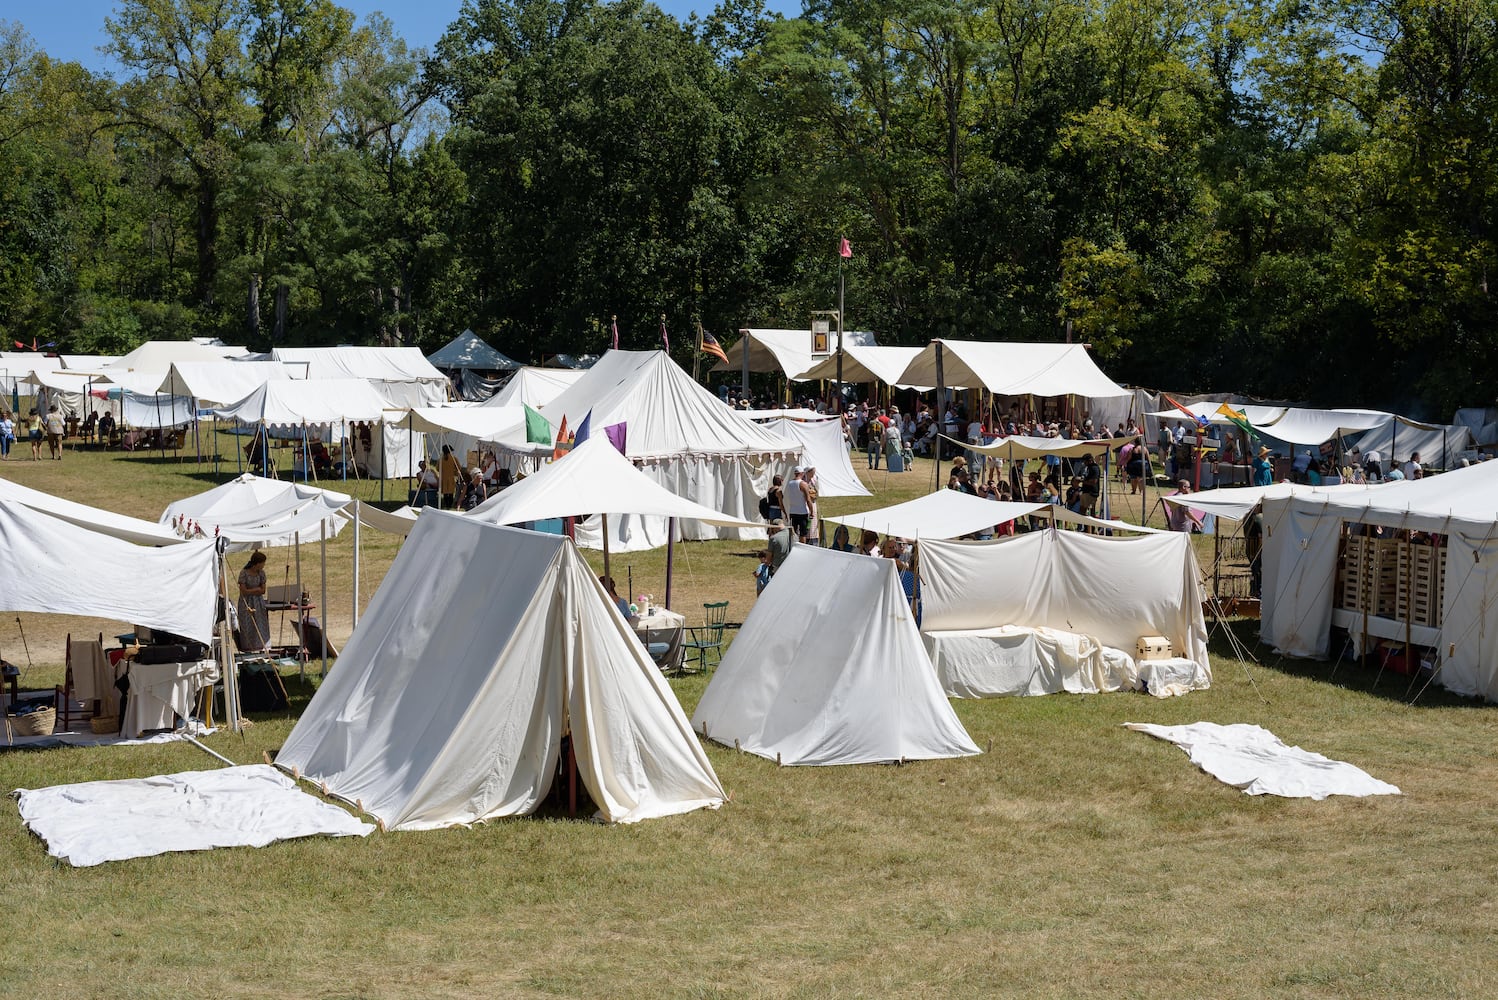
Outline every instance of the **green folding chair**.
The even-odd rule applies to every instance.
[[[724,641],[723,635],[726,625],[726,612],[729,605],[728,601],[704,604],[704,625],[699,627],[689,627],[690,638],[682,644],[685,651],[683,662],[695,651],[698,672],[705,672],[708,668],[708,657],[711,652],[720,663]]]

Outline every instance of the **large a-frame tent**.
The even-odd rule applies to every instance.
[[[540,410],[557,435],[564,418],[570,431],[588,419],[591,434],[603,434],[607,427],[624,424],[624,455],[659,484],[676,494],[745,522],[757,521],[758,499],[767,494],[773,474],[786,474],[801,460],[802,444],[775,434],[724,405],[694,381],[663,351],[609,351],[582,377]],[[623,521],[611,525],[613,551],[652,549],[667,544],[665,518],[640,518],[625,532]],[[757,529],[717,527],[691,520],[677,522],[678,538],[697,540],[725,538],[748,541],[764,537]],[[500,446],[522,454],[550,453],[551,447],[502,442]]]
[[[699,703],[691,724],[712,740],[791,765],[832,765],[959,757],[979,753],[938,685],[892,560],[797,545],[755,604]]]
[[[541,804],[557,771],[561,740],[570,731],[579,775],[604,821],[629,822],[721,805],[726,796],[674,695],[573,544],[564,537],[500,527],[448,512],[429,512],[419,519],[332,672],[313,698],[277,757],[277,766],[315,782],[379,820],[385,829],[432,829],[533,812]]]

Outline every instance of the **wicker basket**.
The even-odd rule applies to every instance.
[[[91,718],[90,726],[93,733],[102,735],[119,733],[121,722],[119,715],[112,716],[96,716]]]
[[[14,715],[7,717],[11,728],[15,736],[44,736],[51,735],[55,727],[56,717],[56,708],[49,707],[21,715]]]

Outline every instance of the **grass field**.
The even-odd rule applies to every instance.
[[[1163,997],[1483,997],[1495,994],[1495,862],[1486,856],[1498,814],[1498,735],[1493,708],[1429,692],[1411,708],[1404,678],[1320,664],[1226,659],[1216,637],[1213,689],[1167,701],[1125,694],[954,702],[983,757],[894,767],[785,768],[708,743],[706,751],[733,799],[725,808],[616,828],[553,817],[502,821],[470,829],[171,855],[80,870],[54,864],[8,806],[0,820],[0,863],[9,875],[0,994],[78,997],[862,996]],[[1182,723],[1200,720],[1261,723],[1287,742],[1353,762],[1404,790],[1404,797],[1316,802],[1248,797],[1197,772],[1177,749],[1119,727],[1123,721]],[[154,520],[168,501],[211,485],[190,462],[71,453],[64,462],[0,464],[0,476]],[[0,753],[5,789],[208,768],[212,759],[187,745]],[[685,545],[677,556],[677,607],[728,596],[735,618],[752,602],[752,543]],[[33,683],[53,683],[65,633],[110,632],[114,624],[23,615]],[[311,687],[294,683],[294,712],[206,742],[235,761],[253,762],[282,743]],[[347,532],[328,546],[333,636],[348,634],[351,538]],[[900,477],[875,476],[876,501],[827,501],[842,510],[906,499],[930,487],[930,467]],[[663,596],[663,553],[621,557],[614,576],[633,568],[636,590]],[[397,550],[393,540],[365,533],[365,602]],[[0,653],[24,666],[15,621],[0,626]],[[706,684],[703,677],[671,682],[689,714]],[[87,572],[87,567],[5,567],[9,573]],[[316,577],[316,545],[303,552],[304,577]]]

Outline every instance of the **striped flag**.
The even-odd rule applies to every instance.
[[[1194,421],[1200,430],[1206,430],[1210,422],[1206,416],[1197,413],[1173,398],[1170,395],[1162,393],[1162,397],[1173,407],[1182,412],[1182,414]]]
[[[721,345],[711,333],[699,328],[699,351],[719,358],[726,364],[729,359]]]

